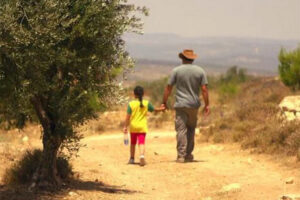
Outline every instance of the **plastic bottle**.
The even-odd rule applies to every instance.
[[[128,134],[124,134],[124,145],[126,145],[126,147],[129,143]]]

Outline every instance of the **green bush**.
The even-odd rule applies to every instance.
[[[280,62],[279,67],[279,71],[280,77],[284,84],[290,87],[295,90],[300,89],[300,45],[298,48],[293,51],[288,52],[285,49],[281,49],[279,56],[279,60]]]
[[[237,83],[233,83],[229,82],[230,83],[224,83],[220,85],[218,89],[219,97],[219,102],[223,104],[227,102],[230,99],[234,97],[235,97],[239,90],[239,87]]]
[[[240,85],[250,79],[251,79],[251,76],[247,74],[246,70],[244,69],[240,69],[236,66],[232,66],[234,67],[229,68],[225,74],[220,76],[221,77],[208,77],[209,83],[209,88],[210,88],[217,91],[219,95],[219,102],[223,104],[227,102],[231,99],[235,97],[238,93],[240,89]]]
[[[18,185],[27,184],[31,182],[34,174],[39,166],[40,162],[42,159],[42,151],[40,150],[36,150],[32,151],[27,151],[20,160],[13,165],[10,169],[7,169],[3,179],[4,183],[8,185]],[[63,179],[67,179],[73,173],[72,171],[72,167],[69,163],[67,159],[63,157],[58,157],[57,161],[57,165],[58,175]]]

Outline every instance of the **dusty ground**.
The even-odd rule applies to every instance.
[[[249,200],[277,199],[284,193],[300,193],[300,175],[299,168],[288,165],[272,157],[264,155],[250,154],[245,151],[240,151],[238,146],[230,145],[197,144],[194,153],[196,161],[192,163],[179,164],[175,162],[176,155],[175,146],[175,133],[171,131],[156,131],[147,135],[147,152],[146,156],[147,164],[144,168],[137,165],[127,165],[129,151],[128,147],[123,145],[122,135],[118,134],[106,134],[95,136],[89,136],[81,142],[88,146],[81,149],[79,158],[73,160],[74,169],[79,175],[80,181],[73,182],[71,188],[58,194],[48,194],[36,195],[20,190],[10,191],[4,186],[0,186],[0,199],[38,199],[96,200],[103,199],[107,200],[114,199],[129,199],[174,200],[185,199],[190,200],[213,199],[232,200],[236,199]],[[240,189],[232,192],[225,193],[220,192],[222,187],[234,183],[240,184]],[[284,182],[287,177],[295,177],[295,183],[291,185],[285,185]],[[8,163],[1,166],[1,176]],[[31,143],[31,147],[38,145],[38,140]]]

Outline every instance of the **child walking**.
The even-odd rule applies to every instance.
[[[130,158],[128,163],[130,164],[134,164],[135,148],[137,143],[139,145],[140,155],[140,166],[144,166],[146,164],[145,159],[145,138],[148,131],[147,120],[147,114],[149,110],[149,112],[158,111],[162,111],[166,109],[164,107],[158,108],[154,108],[152,104],[148,101],[147,100],[143,100],[144,93],[144,89],[140,86],[136,86],[134,90],[134,93],[135,99],[129,102],[127,109],[127,113],[125,121],[124,130],[124,134],[128,134],[128,125],[130,128]]]

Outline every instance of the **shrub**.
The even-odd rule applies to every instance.
[[[42,151],[40,150],[36,150],[32,151],[27,151],[18,162],[15,163],[11,168],[6,170],[3,180],[5,184],[10,185],[18,185],[27,184],[31,182],[34,174],[39,166],[40,162],[42,158]],[[57,165],[58,175],[59,175],[61,179],[67,179],[73,173],[72,171],[72,167],[69,163],[67,159],[63,157],[58,157],[57,161]]]
[[[300,123],[298,122],[283,123],[281,119],[277,117],[279,113],[278,103],[282,100],[284,96],[291,94],[291,91],[279,81],[277,81],[273,78],[256,78],[239,85],[240,89],[235,96],[238,98],[229,99],[227,105],[224,107],[226,111],[220,107],[212,113],[213,117],[210,117],[210,124],[212,124],[209,129],[204,129],[200,139],[202,141],[210,141],[218,143],[223,142],[239,142],[243,148],[255,148],[255,151],[269,153],[283,153],[289,155],[294,155],[300,157],[299,153],[300,149]],[[219,111],[226,112],[219,116],[215,114]]]
[[[233,83],[229,82],[230,83],[224,83],[221,85],[220,85],[218,90],[219,94],[219,102],[223,104],[224,104],[234,97],[235,97],[239,90],[239,87],[237,83]]]
[[[235,97],[238,93],[240,89],[240,85],[246,81],[251,79],[252,77],[248,75],[245,69],[240,69],[236,66],[232,66],[234,67],[229,68],[225,74],[226,75],[222,75],[219,77],[211,77],[213,76],[208,77],[209,83],[209,88],[210,88],[217,91],[219,95],[219,101],[222,105],[226,103]]]
[[[284,84],[290,87],[295,90],[300,88],[300,45],[298,48],[293,51],[289,52],[288,53],[285,49],[281,49],[279,56],[279,60],[280,62],[279,67],[279,71],[280,77]]]

